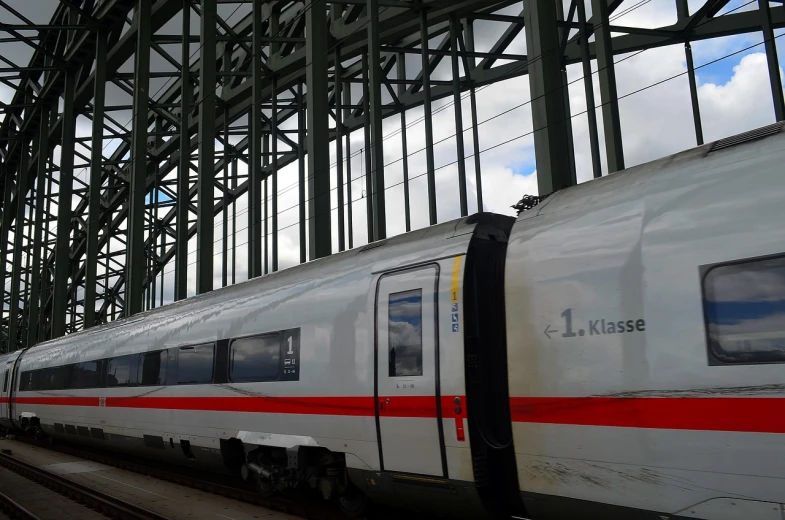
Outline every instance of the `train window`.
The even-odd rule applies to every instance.
[[[4,394],[7,390],[8,386],[8,384],[9,370],[5,370],[3,386],[3,390]]]
[[[178,361],[177,380],[178,384],[193,383],[211,383],[213,374],[214,348],[214,343],[179,348]]]
[[[230,370],[229,379],[234,382],[267,381],[273,381],[278,379],[280,370],[281,346],[281,335],[277,333],[260,336],[235,339],[230,345]]]
[[[127,386],[135,382],[135,377],[132,381],[133,366],[134,356],[130,355],[109,359],[108,362],[106,374],[106,386],[108,387]]]
[[[138,380],[139,384],[149,386],[157,386],[166,384],[166,377],[168,361],[168,351],[163,351],[147,352],[139,355],[139,361]]]
[[[408,291],[390,294],[388,307],[389,363],[389,377],[416,376],[421,376],[423,372],[422,339],[422,289]]]
[[[704,278],[704,306],[709,348],[714,360],[722,364],[729,363],[745,364],[762,363],[785,363],[785,257],[761,259],[713,267],[709,269]]]
[[[20,378],[19,391],[31,391],[32,371],[26,371],[21,373]]]
[[[93,360],[73,365],[68,389],[84,389],[101,387],[101,370],[102,360]]]
[[[34,380],[37,390],[62,390],[62,367],[51,367],[44,369],[38,370],[37,382],[34,377]]]

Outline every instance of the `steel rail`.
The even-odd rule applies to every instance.
[[[40,518],[29,511],[21,505],[0,491],[0,510],[14,519],[23,520],[40,520]]]
[[[171,520],[167,517],[86,486],[67,478],[48,471],[4,453],[0,453],[0,465],[28,479],[36,482],[79,503],[89,506],[99,513],[116,520]]]
[[[129,460],[121,454],[106,454],[92,448],[81,449],[72,445],[57,442],[46,443],[22,436],[16,436],[15,440],[27,444],[99,463],[181,485],[202,491],[299,517],[308,520],[346,520],[346,516],[333,509],[321,500],[295,500],[282,496],[265,497],[253,486],[242,487],[194,476],[181,471],[161,467],[151,460],[142,463]]]

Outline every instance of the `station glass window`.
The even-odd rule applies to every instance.
[[[276,333],[267,335],[235,339],[230,346],[230,380],[234,382],[265,381],[278,380],[280,369],[281,347],[281,335]]]
[[[180,347],[178,357],[178,361],[177,380],[178,384],[193,383],[211,383],[213,376],[214,348],[214,344],[210,343],[193,346]]]
[[[422,334],[422,289],[406,291],[390,294],[388,308],[389,364],[389,377],[418,376],[423,375]]]
[[[157,386],[166,384],[166,379],[168,360],[168,351],[165,350],[161,351],[147,352],[139,355],[139,371],[138,380],[139,384],[149,386]]]
[[[785,256],[717,266],[710,269],[704,277],[704,305],[709,349],[714,358],[721,363],[785,363]]]
[[[114,358],[108,360],[106,376],[106,386],[109,387],[128,386],[133,382],[131,377],[132,373],[133,356],[128,355],[125,356]]]

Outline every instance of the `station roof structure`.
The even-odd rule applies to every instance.
[[[682,47],[695,139],[689,146],[705,141],[691,45],[739,34],[754,35],[767,60],[773,121],[785,119],[777,44],[785,24],[785,7],[781,0],[673,0],[673,19],[664,25],[625,25],[626,16],[646,7],[648,0],[199,0],[0,0],[0,273],[3,291],[0,351],[12,350],[260,275],[412,229],[489,208],[483,197],[483,157],[506,143],[525,137],[533,141],[538,194],[547,194],[577,183],[581,167],[593,178],[625,168],[625,139],[620,114],[616,63],[654,48]],[[530,126],[510,129],[507,141],[483,142],[487,122],[503,114],[477,113],[481,90],[518,78],[529,91],[508,111],[523,108]],[[573,121],[585,117],[590,161],[576,165]],[[586,109],[571,107],[570,88],[585,95]],[[568,71],[578,71],[578,80],[568,82]],[[388,204],[393,194],[402,201],[393,208]],[[514,193],[509,206],[525,194]],[[423,165],[414,169],[414,154]]]

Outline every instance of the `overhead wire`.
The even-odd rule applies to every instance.
[[[644,91],[685,75],[689,71],[683,71],[618,97],[619,100],[627,98]],[[511,143],[525,137],[532,135],[536,132],[546,129],[549,125],[545,125],[540,128],[535,129],[515,136],[499,143],[492,145],[480,151],[480,154],[493,150]],[[764,41],[737,50],[695,67],[695,71],[704,68],[726,59],[737,55],[764,44]],[[331,207],[330,211],[307,217],[307,220],[328,215],[337,210],[337,207]],[[574,118],[587,113],[588,109],[571,115],[558,123]],[[459,159],[444,164],[434,169],[437,171],[453,165],[457,163]],[[382,192],[393,188],[402,185],[403,181],[385,187],[381,190]],[[300,224],[299,221],[290,225],[279,228],[279,232]],[[410,180],[422,177],[428,174],[427,171],[410,178]],[[289,210],[298,206],[292,206],[281,211],[279,214]],[[163,275],[170,274],[175,271],[171,270],[162,272]],[[350,202],[353,203],[359,201],[366,197],[360,197]],[[785,33],[774,37],[774,40],[785,36]],[[608,103],[602,103],[594,108],[600,108]],[[468,158],[475,156],[473,153],[465,157]],[[195,265],[195,261],[188,264],[188,266]],[[246,243],[235,244],[238,246],[246,245]],[[215,253],[215,257],[222,253]],[[248,227],[237,230],[242,231]],[[214,243],[220,243],[221,239]]]

